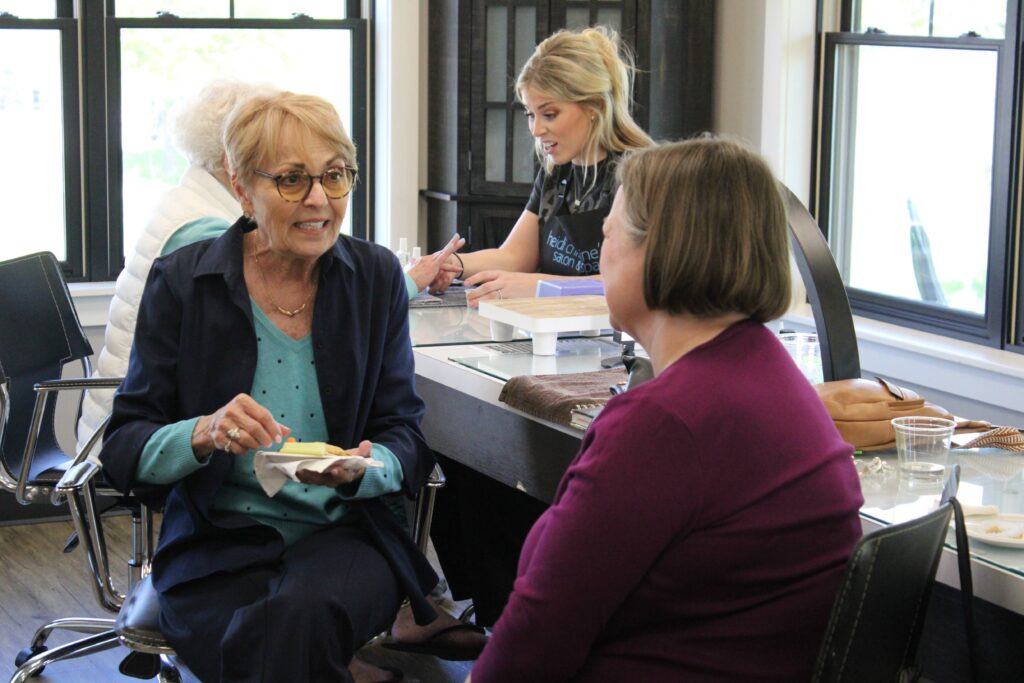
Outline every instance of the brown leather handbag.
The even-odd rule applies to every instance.
[[[873,379],[849,379],[821,383],[814,386],[843,438],[857,449],[865,451],[895,447],[895,435],[890,419],[902,416],[919,416],[938,417],[955,420],[954,416],[940,406],[930,403],[913,391],[893,384],[881,378]]]

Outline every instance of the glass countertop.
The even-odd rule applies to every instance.
[[[621,347],[608,336],[591,337],[565,336],[559,339],[554,357],[532,355],[532,343],[527,333],[516,328],[513,341],[492,342],[490,322],[475,310],[462,306],[433,306],[410,309],[410,327],[413,346],[451,346],[448,361],[504,381],[519,375],[565,374],[600,370],[621,356]],[[1003,514],[1024,514],[1024,455],[990,449],[954,449],[949,461],[962,467],[958,498],[966,506],[994,505]],[[866,519],[884,525],[901,522],[918,517],[937,507],[941,492],[941,482],[901,479],[895,465],[895,450],[868,453],[857,458],[861,465],[877,456],[885,466],[881,471],[860,476],[865,502],[860,514]],[[996,546],[971,538],[971,554],[977,560],[1024,579],[1024,548]],[[952,526],[945,542],[949,548],[956,549]],[[983,517],[969,517],[968,522],[987,519]]]
[[[493,343],[475,346],[462,352],[454,351],[448,358],[453,362],[505,381],[515,376],[534,375],[569,374],[603,370],[602,362],[612,363],[621,357],[621,347],[609,337],[559,339],[556,344],[556,353],[552,356],[532,355],[532,342],[528,340]]]
[[[410,334],[413,347],[458,345],[488,343],[492,342],[491,321],[481,316],[476,309],[472,309],[465,306],[429,306],[427,307],[411,307],[409,311]],[[530,340],[529,334],[519,329],[514,329],[513,340]],[[580,337],[580,333],[564,333],[559,335],[562,339]],[[606,334],[611,336],[611,329]]]
[[[990,448],[984,449],[954,449],[950,456],[950,464],[960,464],[961,478],[957,497],[964,506],[996,506],[1000,514],[1024,514],[1024,455]],[[858,463],[862,465],[877,455],[886,466],[881,472],[861,475],[861,485],[865,500],[860,515],[881,524],[900,523],[920,516],[938,507],[942,485],[942,480],[917,480],[899,476],[896,467],[895,451],[883,451],[858,456]],[[1024,547],[1014,548],[992,545],[970,537],[972,557],[1024,578]],[[954,533],[952,526],[945,541],[948,548],[956,548]],[[969,516],[966,521],[983,520],[988,518]]]

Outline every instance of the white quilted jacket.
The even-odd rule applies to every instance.
[[[169,238],[185,224],[201,218],[216,217],[234,223],[242,213],[240,205],[231,193],[221,185],[215,177],[200,167],[192,166],[187,169],[178,186],[168,191],[159,202],[116,282],[114,296],[111,300],[103,347],[98,356],[93,376],[116,377],[125,375],[135,329],[139,303],[153,260],[159,256]],[[94,390],[87,393],[78,425],[78,452],[111,410],[113,390]],[[95,448],[89,457],[97,457],[99,449]]]

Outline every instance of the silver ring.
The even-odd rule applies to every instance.
[[[503,298],[502,291],[503,290],[500,289],[496,290],[497,296],[498,299],[501,300]]]
[[[237,427],[227,430],[226,434],[231,441],[238,441],[241,433],[240,429]]]

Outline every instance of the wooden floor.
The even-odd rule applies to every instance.
[[[64,617],[110,617],[93,598],[83,552],[77,551],[67,554],[61,553],[64,543],[71,531],[71,522],[46,522],[0,527],[0,681],[8,681],[15,670],[14,661],[17,653],[29,644],[37,628],[49,620]],[[360,653],[368,662],[400,668],[406,675],[406,680],[424,683],[462,683],[471,668],[471,662],[447,662],[433,657],[396,653],[377,647],[368,647]],[[139,680],[119,675],[117,666],[129,651],[119,646],[113,649],[50,665],[33,681],[72,683],[117,683]],[[127,570],[127,554],[129,546],[129,517],[114,518],[107,526],[112,568]],[[49,642],[55,645],[70,641],[76,635],[54,632]],[[185,680],[197,681],[186,673]],[[448,604],[454,610],[460,606]]]

